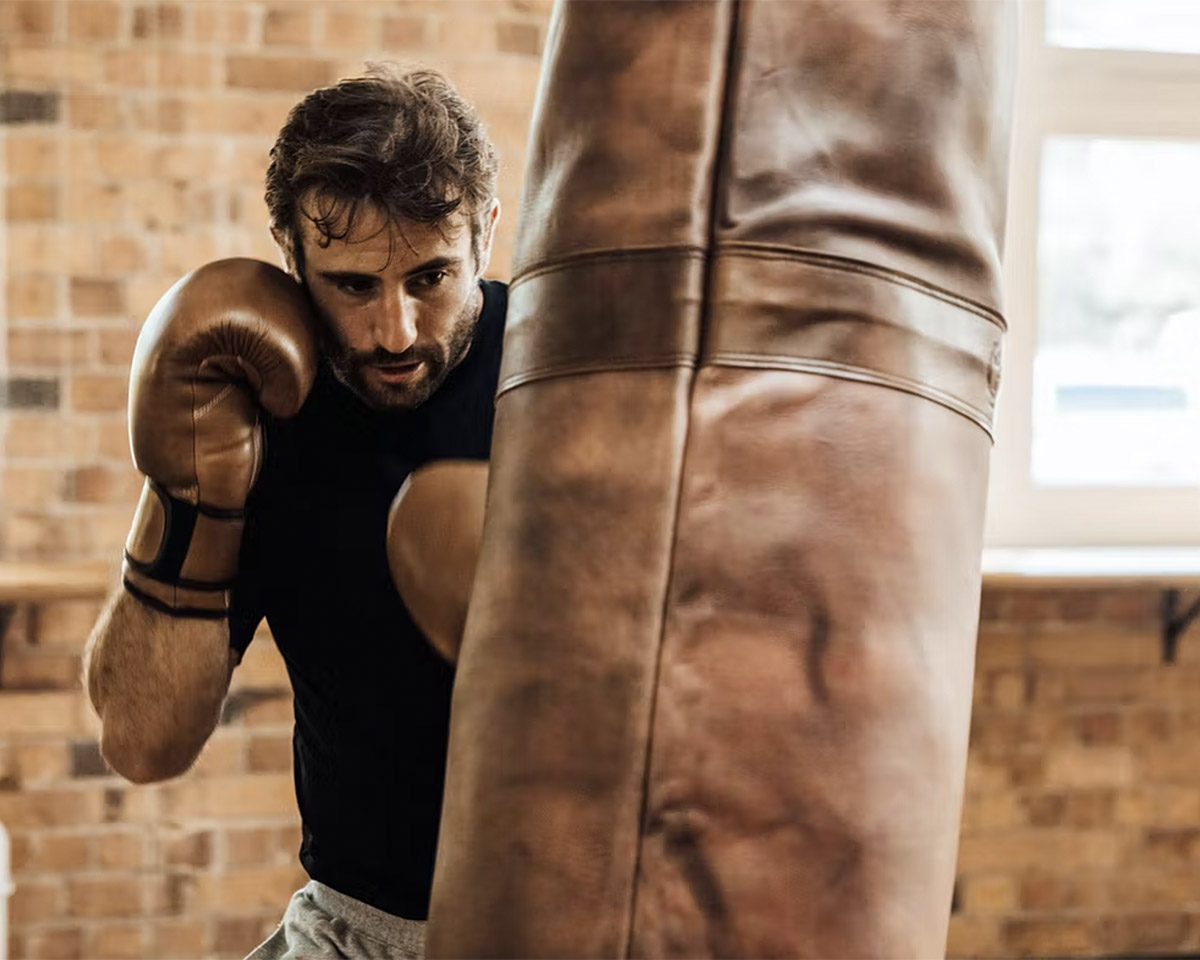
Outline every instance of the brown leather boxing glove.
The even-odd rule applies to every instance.
[[[142,328],[132,359],[129,404],[129,430],[134,463],[147,479],[126,545],[123,579],[126,590],[152,607],[179,616],[224,617],[228,612],[229,590],[237,565],[244,522],[244,504],[262,465],[261,409],[283,418],[297,414],[314,382],[318,353],[308,301],[300,286],[282,270],[257,260],[238,258],[213,262],[185,276],[162,297]]]
[[[413,472],[398,492],[389,512],[387,532],[387,552],[393,580],[413,620],[441,656],[452,663],[457,661],[482,535],[488,473],[487,463],[472,461],[437,461]]]

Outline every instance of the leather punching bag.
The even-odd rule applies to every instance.
[[[999,258],[1005,200],[1014,4],[997,0],[729,0],[633,2],[561,4],[552,21],[533,124],[501,378],[484,538],[456,679],[447,785],[427,948],[429,957],[928,957],[944,953],[965,765],[980,581],[981,536],[1000,343]]]

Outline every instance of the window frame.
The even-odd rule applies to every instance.
[[[1064,135],[1116,139],[1200,142],[1200,54],[1083,49],[1054,46],[1048,42],[1045,0],[1025,0],[1020,4],[1019,57],[1004,260],[1006,312],[1009,318],[998,401],[984,544],[991,548],[1114,546],[1181,546],[1200,544],[1200,487],[1035,486],[1030,468],[1032,440],[1033,365],[1038,339],[1038,246],[1039,184],[1043,146],[1048,138]]]

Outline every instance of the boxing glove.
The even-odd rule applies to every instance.
[[[263,460],[262,410],[282,418],[298,413],[314,381],[318,352],[307,296],[295,281],[278,268],[256,260],[237,258],[213,262],[181,278],[159,301],[142,327],[132,359],[128,413],[131,448],[136,468],[147,477],[124,552],[123,580],[126,590],[151,607],[179,616],[225,617],[228,613],[229,589],[237,568],[246,499],[259,473]]]
[[[387,531],[388,560],[393,581],[413,620],[438,653],[450,663],[457,661],[482,535],[488,473],[487,463],[472,461],[438,461],[414,471],[398,492],[389,512]]]

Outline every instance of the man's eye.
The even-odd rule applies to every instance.
[[[356,296],[361,296],[370,293],[374,287],[373,281],[366,279],[345,279],[337,283],[337,289],[341,292]]]
[[[417,283],[421,286],[432,287],[439,285],[444,279],[446,275],[445,271],[431,271],[416,278]]]

